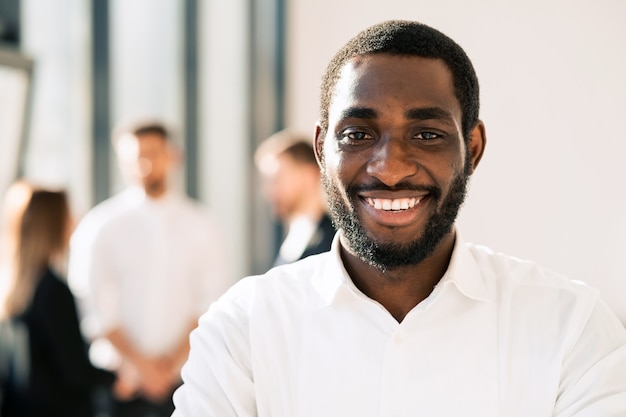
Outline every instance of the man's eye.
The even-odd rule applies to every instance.
[[[349,132],[344,132],[342,135],[342,139],[349,141],[359,141],[368,140],[372,138],[373,137],[369,134],[365,132],[357,131],[347,131]]]
[[[421,132],[415,137],[418,139],[424,140],[428,141],[433,140],[440,138],[441,138],[441,135],[431,132]]]

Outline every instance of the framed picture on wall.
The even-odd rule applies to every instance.
[[[0,190],[3,194],[9,184],[22,174],[22,168],[28,132],[33,66],[32,60],[15,50],[0,46],[0,186]]]

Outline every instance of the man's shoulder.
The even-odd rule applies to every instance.
[[[86,229],[91,228],[96,228],[102,226],[118,217],[131,209],[135,205],[134,190],[125,190],[106,199],[97,204],[87,212],[77,227]]]
[[[598,296],[598,291],[594,288],[579,280],[575,280],[559,272],[543,266],[534,261],[495,251],[485,246],[471,243],[464,243],[479,269],[486,284],[491,287],[501,295],[505,293],[519,293],[527,290],[538,297],[542,294],[551,294],[557,297],[568,295],[575,298],[583,298],[594,303]]]
[[[321,272],[329,260],[330,252],[310,256],[306,258],[295,262],[274,267],[262,274],[247,276],[236,282],[222,297],[226,302],[249,306],[262,302],[273,302],[270,300],[282,300],[281,303],[298,305],[310,298],[316,291],[314,280]]]

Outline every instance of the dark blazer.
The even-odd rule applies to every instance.
[[[308,256],[325,252],[330,250],[331,244],[336,231],[333,225],[330,217],[326,213],[320,220],[316,231],[309,242],[305,250],[299,259],[302,259]]]
[[[114,380],[114,374],[94,367],[89,360],[85,341],[80,331],[75,299],[66,283],[50,270],[46,270],[35,290],[31,304],[19,318],[25,323],[28,330],[30,350],[30,367],[29,378],[24,401],[12,402],[5,404],[13,410],[2,415],[11,416],[44,416],[93,417],[92,395],[96,387],[110,387]]]
[[[297,260],[302,259],[311,255],[322,253],[329,250],[336,231],[335,230],[330,217],[326,213],[320,220],[314,233],[311,237],[304,251]],[[289,262],[291,262],[281,257],[280,253],[276,255],[273,266],[281,265]]]

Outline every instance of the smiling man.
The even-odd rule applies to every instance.
[[[469,58],[455,42],[434,29],[416,22],[390,21],[365,29],[336,54],[323,77],[320,120],[316,128],[314,143],[332,216],[339,230],[330,252],[274,269],[264,275],[243,279],[208,310],[191,336],[191,354],[182,372],[184,384],[175,394],[176,416],[372,416],[478,416],[483,417],[626,416],[626,331],[593,289],[534,265],[463,241],[454,223],[471,177],[485,149],[485,128],[479,117],[478,81]]]

